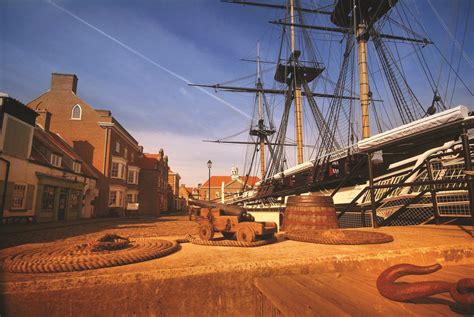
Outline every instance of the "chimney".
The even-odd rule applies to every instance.
[[[78,79],[76,75],[74,74],[68,74],[52,73],[51,82],[51,91],[72,91],[75,95],[77,91],[77,85]]]
[[[36,120],[36,123],[40,125],[45,129],[43,130],[49,131],[50,129],[51,118],[52,114],[45,109],[40,109],[35,111],[38,113],[38,116]]]

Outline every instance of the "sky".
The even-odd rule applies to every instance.
[[[201,142],[202,140],[224,138],[249,127],[254,108],[254,96],[247,94],[234,94],[190,87],[189,83],[213,84],[226,83],[252,87],[254,83],[255,64],[241,59],[256,59],[256,42],[260,42],[260,55],[262,60],[275,61],[281,34],[280,27],[267,22],[284,17],[281,10],[267,9],[225,3],[215,0],[0,0],[0,90],[25,103],[49,89],[51,72],[74,73],[79,77],[78,96],[99,109],[108,109],[148,152],[156,152],[162,147],[168,156],[171,168],[182,176],[181,183],[191,186],[205,182],[208,176],[207,161],[213,160],[212,175],[230,175],[231,168],[236,165],[243,174],[246,147],[241,145],[227,145]],[[474,29],[474,11],[469,0],[444,1],[440,0],[398,0],[405,3],[417,19],[414,28],[421,32],[423,28],[464,80],[470,91],[474,91],[474,44],[471,40]],[[312,32],[318,56],[326,68],[328,77],[335,82],[340,61],[330,50],[340,53],[343,47],[338,34]],[[454,83],[453,74],[441,61],[439,52],[433,48],[427,48],[426,57],[437,82],[445,83],[448,100]],[[419,75],[420,71],[407,57],[407,77],[413,78],[413,88],[419,89],[423,105],[431,103],[432,94]],[[473,108],[472,95],[457,79],[455,93],[450,104],[465,104]],[[303,1],[306,6],[324,6],[333,2],[322,0]],[[276,122],[281,110],[281,101],[272,98]],[[307,17],[309,24],[321,24],[325,17]],[[410,45],[401,49],[400,55],[414,55]],[[264,82],[271,86],[272,70],[264,74]],[[317,89],[330,92],[331,88],[321,84]],[[233,139],[247,141],[245,133]],[[263,64],[263,69],[272,68],[271,64]],[[375,70],[378,66],[374,64],[369,66]],[[309,136],[313,131],[305,131]]]

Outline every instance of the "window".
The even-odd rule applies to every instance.
[[[75,191],[71,191],[70,196],[70,209],[73,210],[78,210],[80,206],[80,200],[81,192],[76,190]]]
[[[79,162],[73,162],[73,168],[74,172],[79,173],[81,173],[81,163]]]
[[[51,153],[51,162],[50,160],[51,165],[55,166],[56,167],[61,167],[61,165],[62,157],[58,155],[53,153],[52,155]]]
[[[117,190],[111,190],[109,194],[109,206],[112,207],[122,207],[123,205],[123,191]]]
[[[25,209],[27,186],[26,184],[15,184],[14,186],[11,204],[11,209]]]
[[[80,105],[79,104],[75,104],[77,105],[73,106],[71,113],[71,119],[74,120],[81,120],[82,114],[82,109]]]
[[[120,143],[118,140],[115,145],[115,152],[119,153],[120,151]]]
[[[138,201],[138,195],[135,193],[128,193],[127,196],[127,203],[137,203]]]
[[[49,186],[44,186],[41,201],[41,209],[44,211],[52,211],[54,207],[55,193],[55,187]]]
[[[111,173],[111,177],[118,178],[119,178],[119,172],[120,164],[116,162],[112,162]]]
[[[109,198],[109,206],[115,206],[117,202],[117,196],[118,192],[116,191],[110,191]]]
[[[128,155],[128,149],[126,148],[124,148],[124,158],[127,159]]]
[[[131,162],[134,162],[134,154],[135,153],[131,152]]]
[[[132,169],[128,171],[127,180],[128,183],[133,184],[138,184],[138,171],[134,169]]]
[[[135,183],[135,173],[134,171],[130,171],[129,169],[128,174],[128,178],[127,182],[132,184]]]

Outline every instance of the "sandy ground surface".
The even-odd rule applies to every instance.
[[[68,277],[68,287],[73,285],[71,278],[81,285],[81,277],[93,275],[98,278],[115,282],[121,279],[127,280],[139,274],[143,278],[164,278],[193,275],[214,272],[265,270],[284,273],[291,270],[300,271],[303,266],[307,272],[320,268],[319,264],[328,263],[328,270],[335,270],[339,263],[369,260],[381,260],[395,258],[412,257],[415,262],[426,262],[435,261],[436,254],[446,253],[454,263],[460,261],[464,262],[473,260],[473,244],[469,233],[465,229],[454,226],[422,226],[417,227],[388,227],[377,229],[364,229],[391,234],[396,241],[390,243],[375,245],[327,245],[307,243],[280,239],[274,244],[255,248],[215,247],[203,246],[184,243],[179,251],[166,257],[129,265],[89,271],[47,274],[3,273],[0,277],[0,282],[6,282],[14,289],[26,285],[14,283],[30,281],[33,275],[36,284],[41,281],[60,282],[64,277]],[[95,240],[107,233],[114,233],[126,237],[161,237],[167,240],[182,238],[187,234],[197,234],[198,224],[188,220],[187,216],[177,216],[166,216],[156,219],[114,219],[109,221],[54,228],[47,228],[35,231],[11,233],[2,235],[0,259],[14,253],[44,246],[82,243]]]
[[[380,272],[387,267],[399,263],[409,263],[423,265],[438,263],[445,265],[470,265],[473,269],[465,274],[474,277],[474,251],[470,229],[456,226],[419,226],[415,227],[388,227],[364,230],[388,233],[394,237],[394,242],[377,245],[323,245],[286,240],[281,238],[274,244],[251,248],[205,246],[183,243],[178,251],[165,257],[128,265],[84,271],[61,273],[16,273],[0,272],[0,289],[9,311],[14,315],[36,313],[60,316],[89,312],[94,315],[109,314],[108,306],[112,303],[119,313],[136,309],[137,313],[147,315],[160,311],[163,316],[184,314],[188,316],[217,315],[235,315],[242,308],[251,316],[255,309],[255,293],[253,282],[255,278],[282,275],[305,274],[316,274],[324,272],[369,271]],[[89,242],[111,232],[126,237],[159,237],[165,240],[175,240],[189,234],[197,234],[198,225],[183,215],[171,215],[158,218],[126,219],[116,219],[60,224],[10,227],[0,234],[1,240],[0,258],[21,252],[49,246],[61,246]],[[60,295],[65,300],[56,306],[46,307],[43,302]],[[201,294],[218,299],[218,303],[211,301],[203,305]],[[192,300],[182,302],[181,298],[186,292]],[[89,304],[94,299],[102,304],[96,307]]]
[[[73,222],[36,224],[26,224],[10,225],[0,229],[0,249],[27,244],[54,242],[59,243],[62,241],[78,241],[94,239],[107,233],[116,233],[124,236],[142,234],[142,235],[163,236],[183,236],[187,233],[197,233],[198,226],[194,221],[189,221],[187,215],[166,215],[159,218],[153,217],[142,217],[138,219],[128,218],[114,218],[87,220]]]

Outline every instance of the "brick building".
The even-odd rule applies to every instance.
[[[172,205],[172,209],[170,210],[181,210],[182,208],[182,202],[179,198],[180,179],[181,179],[180,175],[170,169],[168,175],[168,183],[170,187],[170,194],[171,201],[168,202],[173,204]]]
[[[168,163],[168,157],[164,155],[163,149],[160,149],[159,153],[155,154],[151,153],[144,153],[140,159],[139,164],[141,171],[140,173],[139,188],[140,193],[139,198],[139,214],[158,215],[162,212],[168,211],[168,194],[170,190],[168,183],[168,174],[169,170]]]
[[[249,189],[255,185],[260,179],[255,176],[250,176],[246,181],[246,178],[238,175],[238,170],[235,166],[231,171],[231,175],[227,176],[211,176],[210,181],[210,199],[217,201],[222,201],[244,190],[244,184],[246,189]],[[201,200],[209,200],[209,180],[207,180],[199,187],[199,191],[198,193]]]
[[[73,74],[64,74],[52,73],[50,90],[44,93],[29,103],[28,107],[39,112],[43,115],[48,112],[52,114],[50,122],[50,130],[59,133],[80,156],[84,161],[92,166],[99,176],[98,182],[99,194],[96,204],[96,216],[106,215],[112,212],[121,214],[127,203],[137,202],[139,198],[139,191],[140,167],[138,162],[142,155],[142,148],[137,141],[117,120],[109,110],[97,110],[77,95],[77,88],[78,78]]]
[[[0,198],[1,214],[4,221],[28,219],[41,222],[52,221],[71,220],[92,217],[95,208],[93,203],[98,193],[96,186],[98,175],[94,172],[93,168],[83,161],[67,142],[58,135],[49,131],[49,123],[52,115],[44,111],[42,119],[38,120],[39,125],[35,125],[37,113],[16,100],[4,95],[0,97],[0,159],[2,163],[0,167],[0,187],[4,193]]]

